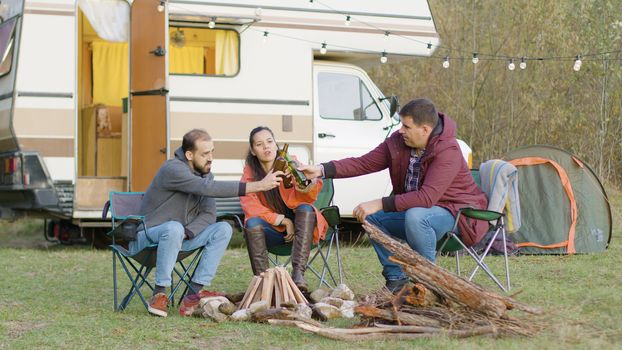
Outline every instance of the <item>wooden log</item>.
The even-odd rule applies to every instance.
[[[513,308],[532,313],[538,313],[539,309],[528,307],[511,299],[486,290],[475,284],[435,265],[417,253],[407,245],[392,238],[367,221],[363,226],[373,240],[381,244],[394,255],[389,259],[401,265],[405,273],[417,283],[420,283],[442,297],[467,307],[485,315],[498,318],[504,315],[508,309]]]
[[[252,320],[256,322],[266,322],[270,319],[287,319],[293,312],[285,308],[273,308],[257,312],[252,315]]]
[[[428,289],[421,283],[415,283],[409,293],[405,295],[405,302],[412,305],[417,306],[430,306],[435,305],[440,303],[440,299],[435,293]]]
[[[417,315],[399,311],[395,312],[391,310],[380,309],[374,306],[368,305],[362,305],[354,308],[355,313],[365,317],[378,318],[393,321],[397,321],[398,319],[403,323],[409,325],[413,325],[431,327],[441,327],[442,325],[440,321],[421,315]]]
[[[245,293],[239,305],[238,309],[243,309],[247,299],[249,298],[250,293],[252,289],[256,283],[257,279],[259,279],[259,277],[257,276],[253,276]]]
[[[256,289],[255,288],[254,294],[250,303],[251,304],[261,300],[261,293],[263,288],[264,280],[263,278],[260,278],[259,283]]]
[[[280,275],[275,268],[274,275],[275,280],[274,283],[274,302],[275,300],[274,306],[278,308],[279,307],[280,307],[283,301],[282,294],[282,292],[280,288]]]
[[[273,269],[269,269],[265,272],[264,277],[264,282],[262,290],[261,299],[262,300],[267,301],[269,306],[271,306],[272,302],[272,296],[274,288],[274,271]]]
[[[405,340],[429,338],[445,335],[451,337],[463,337],[477,335],[492,334],[496,334],[496,329],[493,327],[480,327],[470,330],[444,330],[440,332],[426,333],[404,333],[400,332],[396,333],[391,332],[385,333],[363,333],[365,334],[349,333],[352,331],[356,331],[356,329],[351,329],[339,330],[332,328],[321,328],[303,323],[297,323],[296,326],[302,329],[331,339],[351,341],[387,340]]]
[[[297,303],[303,303],[308,304],[308,302],[300,290],[295,284],[293,280],[289,274],[285,272],[285,275],[286,279],[294,294]]]
[[[241,309],[244,309],[249,307],[259,286],[261,283],[261,278],[258,276],[254,276],[257,277],[253,279],[253,285],[251,289],[245,298],[246,299],[242,305]]]

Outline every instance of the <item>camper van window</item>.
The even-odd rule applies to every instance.
[[[236,30],[174,26],[170,26],[169,31],[170,38],[169,53],[170,74],[190,75],[235,76],[239,70],[239,34]]]
[[[356,120],[380,120],[382,115],[379,109],[366,86],[359,77],[350,74],[330,73],[323,72],[318,74],[318,95],[320,115],[322,118],[329,119]]]
[[[14,37],[14,33],[17,17],[12,18],[0,24],[0,53],[1,57],[0,68],[0,76],[4,76],[10,72],[12,64],[13,49]]]

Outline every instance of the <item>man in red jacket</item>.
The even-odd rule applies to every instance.
[[[452,119],[436,111],[434,104],[429,99],[416,99],[406,104],[399,112],[402,125],[400,129],[371,151],[363,156],[324,163],[320,165],[299,167],[309,177],[342,178],[360,176],[389,168],[393,189],[393,195],[358,204],[353,213],[361,223],[366,220],[381,228],[389,235],[407,241],[410,247],[429,260],[435,262],[436,243],[447,232],[451,230],[458,210],[464,207],[487,208],[487,198],[474,182],[456,139],[456,124]],[[382,265],[387,288],[392,292],[398,292],[409,280],[400,267],[387,259],[391,255],[381,244],[371,241]],[[482,221],[468,220],[462,216],[459,223],[460,236],[467,245],[475,244],[485,235],[488,225]]]

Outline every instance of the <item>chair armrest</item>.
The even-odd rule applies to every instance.
[[[505,215],[499,212],[482,209],[477,209],[469,207],[459,209],[461,214],[467,217],[478,220],[491,221],[495,221]]]
[[[337,206],[331,206],[320,209],[320,211],[326,220],[329,226],[334,227],[340,224],[341,224],[341,219],[339,209]]]
[[[143,216],[130,216],[123,220],[110,231],[107,234],[107,235],[116,239],[127,241],[135,241],[139,227],[144,225]]]

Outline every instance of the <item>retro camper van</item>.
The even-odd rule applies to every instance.
[[[316,163],[366,153],[399,127],[391,114],[391,99],[385,97],[361,67],[399,61],[417,55],[427,55],[440,42],[427,1],[259,0],[222,1],[192,0],[136,0],[132,1],[66,0],[1,0],[0,13],[0,216],[5,219],[26,214],[56,219],[56,225],[81,227],[106,226],[100,212],[110,190],[145,191],[160,164],[180,146],[182,134],[193,128],[206,128],[215,140],[216,154],[212,169],[219,180],[239,180],[251,128],[261,125],[270,126],[280,143],[289,142],[291,152],[304,162]],[[347,217],[358,202],[390,194],[391,188],[387,173],[376,173],[351,181],[336,180],[334,201]]]

